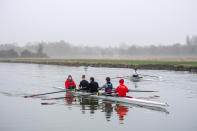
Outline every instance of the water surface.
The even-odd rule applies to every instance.
[[[12,131],[10,130],[21,131],[25,130],[34,131],[41,131],[45,130],[49,131],[58,130],[100,130],[105,131],[112,130],[116,131],[123,130],[171,130],[176,131],[185,130],[196,131],[197,129],[196,120],[197,122],[197,116],[196,112],[197,108],[197,74],[193,74],[188,72],[182,72],[159,70],[139,70],[139,73],[158,77],[144,77],[144,80],[139,82],[133,82],[127,79],[126,78],[125,83],[130,89],[149,90],[155,90],[160,91],[155,93],[129,93],[130,96],[152,100],[154,101],[167,102],[170,106],[165,109],[169,112],[158,111],[126,104],[122,104],[109,101],[94,99],[87,97],[72,97],[71,94],[63,93],[53,94],[35,98],[23,98],[24,95],[57,91],[59,90],[53,87],[64,87],[64,83],[67,76],[71,74],[76,83],[79,83],[82,74],[86,74],[87,78],[94,76],[96,81],[102,86],[105,82],[105,77],[108,76],[113,77],[130,75],[133,71],[130,69],[112,68],[72,67],[49,65],[25,64],[0,63],[0,130],[5,131]],[[58,97],[62,97],[65,96],[68,98],[56,100],[40,100],[43,98]],[[112,80],[114,87],[117,87],[119,79],[114,79]],[[47,103],[43,105],[40,103]]]

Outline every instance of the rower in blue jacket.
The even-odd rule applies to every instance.
[[[106,77],[106,84],[105,84],[101,87],[99,88],[100,90],[104,88],[105,90],[105,94],[110,94],[114,91],[111,90],[113,89],[113,85],[110,81],[110,77]]]

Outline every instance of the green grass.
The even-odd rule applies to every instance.
[[[145,60],[138,59],[140,60],[134,59],[59,59],[43,58],[37,59],[39,58],[31,59],[23,59],[19,58],[21,59],[0,59],[0,61],[4,61],[9,60],[11,62],[24,62],[41,63],[43,62],[48,63],[46,62],[55,63],[53,64],[57,63],[61,64],[66,63],[72,63],[95,64],[116,64],[133,65],[171,65],[176,66],[193,67],[197,67],[197,60],[195,59],[182,59],[184,60],[178,59],[143,59]]]

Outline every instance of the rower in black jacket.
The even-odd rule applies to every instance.
[[[88,86],[89,84],[85,77],[85,75],[82,75],[82,81],[80,81],[79,88],[81,90],[88,90]]]
[[[99,86],[98,83],[94,81],[94,77],[90,77],[90,84],[89,82],[88,88],[91,93],[95,92],[99,92],[98,91]]]

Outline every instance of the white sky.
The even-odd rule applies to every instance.
[[[0,42],[1,44],[5,43],[16,42],[21,45],[28,42],[43,41],[50,41],[48,42],[63,40],[79,46],[80,44],[93,46],[98,45],[104,46],[117,45],[123,42],[130,44],[147,45],[151,44],[160,45],[158,44],[166,45],[178,42],[184,43],[185,41],[186,35],[197,35],[197,0],[0,0]]]

